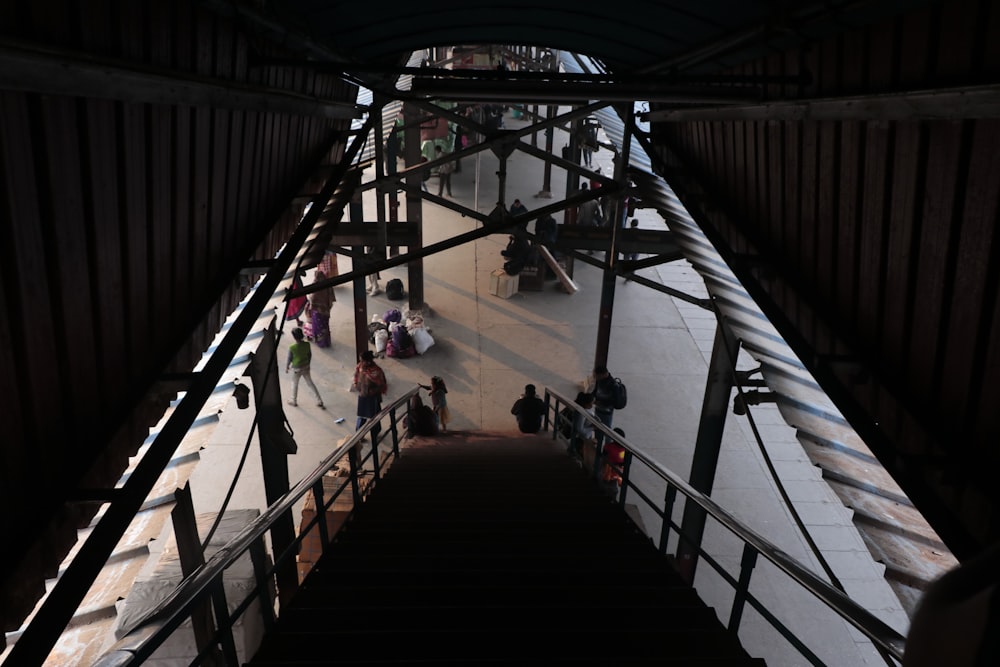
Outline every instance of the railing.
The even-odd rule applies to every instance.
[[[745,605],[749,604],[812,665],[825,665],[818,657],[749,590],[750,581],[758,556],[762,556],[773,564],[783,573],[865,635],[884,653],[901,663],[906,639],[882,621],[799,563],[665,467],[648,457],[570,399],[558,392],[547,388],[545,394],[545,411],[544,426],[551,431],[553,440],[558,438],[562,422],[561,407],[569,406],[574,414],[579,413],[609,440],[617,443],[625,449],[624,462],[618,470],[621,482],[616,494],[617,503],[623,508],[630,492],[641,499],[662,521],[657,548],[666,555],[671,531],[695,549],[700,557],[714,569],[733,589],[735,593],[728,624],[729,631],[738,632]],[[706,514],[741,540],[744,545],[739,577],[735,577],[698,545],[687,538],[672,517],[678,492],[701,508]],[[662,502],[654,501],[629,479],[637,462],[666,482],[666,493]],[[599,447],[594,453],[592,472],[595,478],[600,478],[602,467],[606,462]]]
[[[266,630],[272,628],[275,618],[270,592],[275,573],[287,559],[294,559],[303,538],[317,529],[324,553],[331,537],[327,533],[326,512],[349,487],[356,508],[364,501],[360,478],[371,474],[376,485],[387,462],[399,456],[400,424],[408,413],[409,399],[420,390],[417,386],[385,408],[282,497],[189,576],[167,598],[145,615],[141,621],[94,664],[98,667],[118,667],[140,665],[187,619],[210,602],[215,611],[216,629],[191,664],[210,663],[239,664],[232,631],[234,624],[258,600]],[[615,500],[624,508],[630,493],[638,497],[663,520],[657,547],[665,555],[672,530],[680,540],[688,541],[672,517],[678,492],[744,543],[739,578],[733,576],[698,545],[693,545],[699,554],[735,591],[728,626],[731,632],[738,632],[744,608],[748,603],[814,666],[825,664],[748,589],[757,558],[762,555],[792,580],[869,638],[879,649],[901,662],[905,643],[901,635],[779,549],[666,468],[658,464],[559,392],[546,388],[544,427],[558,438],[561,406],[570,406],[574,413],[584,412],[584,417],[609,440],[619,443],[626,451]],[[290,547],[275,556],[271,567],[263,555],[263,539],[269,528],[309,491],[313,492],[317,510]],[[250,552],[257,583],[230,613],[223,586],[223,572],[246,552]],[[663,502],[653,501],[629,477],[639,463],[667,483]],[[346,456],[350,465],[349,476],[336,478],[342,480],[329,499],[324,497],[323,477]],[[591,472],[599,478],[604,461],[601,451],[595,451]],[[379,446],[387,437],[391,439],[392,450],[380,456]],[[372,439],[367,452],[365,439],[377,423],[380,434]]]
[[[210,640],[205,642],[193,663],[240,665],[232,630],[234,625],[255,601],[259,601],[265,629],[270,629],[274,622],[274,610],[270,595],[274,574],[286,560],[295,558],[299,545],[314,529],[318,530],[324,553],[331,536],[327,534],[326,512],[340,496],[350,488],[356,509],[364,501],[360,478],[371,474],[375,485],[388,461],[399,456],[400,424],[408,413],[409,399],[420,390],[415,387],[383,409],[378,415],[368,420],[358,431],[299,482],[189,576],[165,599],[143,617],[129,633],[114,645],[95,663],[95,667],[119,667],[142,664],[188,618],[209,601],[215,611],[216,627]],[[309,491],[313,491],[316,508],[315,516],[299,531],[299,535],[285,551],[274,556],[274,564],[269,567],[263,555],[264,534]],[[223,575],[226,569],[249,550],[253,564],[256,584],[230,613],[225,597]],[[329,499],[324,498],[323,477],[346,456],[350,466],[349,476],[336,478],[342,480]],[[391,439],[392,450],[380,456],[379,446],[387,437]],[[370,438],[370,449],[366,452],[366,440],[375,425],[380,426],[376,436]]]

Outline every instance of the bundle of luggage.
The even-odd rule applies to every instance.
[[[405,321],[400,309],[391,308],[382,315],[373,315],[372,321],[368,326],[370,340],[375,347],[375,352],[379,357],[406,358],[425,353],[435,342],[429,331],[425,328],[422,315],[418,313],[407,313]]]

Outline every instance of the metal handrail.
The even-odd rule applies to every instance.
[[[389,417],[389,428],[383,437],[392,436],[393,456],[399,457],[398,423],[408,414],[409,399],[420,390],[416,386],[382,410],[299,482],[189,576],[94,664],[98,667],[122,667],[141,664],[201,604],[212,599],[220,626],[209,650],[221,644],[226,663],[236,663],[232,632],[233,621],[249,608],[254,598],[268,599],[265,588],[278,564],[297,552],[293,547],[276,556],[274,565],[265,572],[262,558],[253,558],[257,584],[237,606],[235,614],[228,613],[221,581],[225,570],[247,551],[259,550],[266,531],[311,489],[318,496],[316,516],[301,530],[294,544],[298,543],[316,527],[323,537],[324,550],[330,537],[325,534],[325,511],[350,483],[358,501],[359,465],[370,459],[364,456],[350,456],[351,472],[329,502],[322,502],[322,477],[348,454],[359,450],[373,427]],[[823,663],[747,590],[757,555],[762,555],[799,585],[901,662],[906,641],[899,633],[826,582],[694,488],[599,421],[566,396],[546,388],[544,424],[551,429],[553,439],[557,438],[560,406],[570,406],[607,438],[621,445],[626,452],[618,503],[623,506],[629,489],[645,501],[664,523],[658,547],[665,554],[670,529],[675,530],[681,539],[686,539],[670,515],[678,491],[744,542],[744,552],[738,581],[697,544],[700,556],[736,590],[728,628],[737,632],[744,604],[748,603],[813,664]],[[629,479],[630,468],[636,459],[668,484],[662,509]],[[376,481],[382,464],[378,458],[379,438],[372,438],[372,459]],[[603,458],[600,451],[595,452],[593,473],[598,476]],[[265,609],[265,623],[269,624],[273,610]],[[403,405],[406,409],[400,416],[395,413]]]
[[[580,414],[608,439],[620,444],[626,451],[618,503],[623,506],[628,490],[633,490],[665,522],[658,547],[665,554],[669,529],[674,529],[680,539],[687,541],[678,524],[671,519],[672,504],[678,491],[741,540],[745,544],[741,578],[737,581],[696,544],[699,555],[737,589],[730,618],[730,631],[737,631],[742,609],[737,607],[748,601],[774,627],[814,664],[822,664],[791,632],[748,592],[749,578],[757,554],[763,556],[806,590],[896,659],[902,661],[905,645],[903,636],[839,590],[820,578],[786,553],[658,462],[654,460],[588,413],[573,400],[558,391],[545,388],[545,424],[555,424],[551,430],[553,439],[558,438],[560,406],[568,406]],[[664,503],[667,509],[662,510],[628,478],[633,460],[638,460],[668,484]],[[594,476],[598,476],[603,459],[600,451],[595,453]]]
[[[224,652],[233,646],[231,633],[233,622],[248,608],[253,599],[262,595],[262,589],[279,563],[297,552],[293,547],[276,556],[274,565],[265,572],[256,571],[263,566],[263,559],[254,559],[254,568],[258,583],[237,606],[235,618],[231,617],[226,606],[217,602],[221,595],[223,572],[246,552],[258,545],[272,525],[292,508],[310,490],[316,492],[325,474],[351,452],[358,451],[359,455],[349,457],[351,467],[350,476],[345,478],[344,486],[352,484],[357,499],[358,466],[372,460],[375,478],[379,478],[379,470],[390,456],[399,457],[399,438],[398,423],[408,415],[410,398],[421,390],[418,386],[408,391],[371,418],[352,436],[327,457],[314,469],[186,578],[162,601],[143,616],[132,630],[109,649],[94,663],[95,667],[119,667],[142,664],[199,604],[214,597],[218,629]],[[333,498],[327,503],[317,502],[316,516],[298,535],[293,545],[297,545],[316,526],[325,533],[325,511],[333,502]],[[383,438],[392,435],[392,451],[385,461],[378,460],[378,446]],[[375,425],[379,425],[381,437],[371,438],[372,453],[366,456],[359,451]],[[237,664],[235,656],[227,656],[226,663]],[[382,429],[382,421],[389,417],[388,430]]]

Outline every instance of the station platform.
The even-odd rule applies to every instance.
[[[592,371],[597,340],[602,270],[577,261],[572,275],[580,290],[568,295],[555,280],[544,281],[541,290],[520,290],[505,296],[491,293],[491,275],[502,266],[507,234],[497,234],[424,258],[425,323],[436,342],[425,354],[407,359],[378,359],[388,378],[390,399],[438,374],[446,381],[452,430],[506,432],[519,437],[510,408],[528,382],[575,395]],[[615,413],[614,425],[623,429],[628,440],[683,477],[689,473],[716,326],[714,313],[621,278],[617,279],[607,368],[629,386],[629,406]],[[853,599],[905,635],[909,620],[852,522],[850,513],[829,488],[774,405],[754,406],[753,415],[766,445],[813,536]],[[331,318],[332,347],[313,347],[312,373],[326,408],[318,408],[308,386],[299,386],[298,407],[284,407],[299,450],[288,462],[293,484],[354,430],[357,394],[349,392],[355,360],[352,288],[338,285]],[[795,558],[821,572],[781,500],[745,419],[729,412],[712,498]],[[763,570],[755,576],[755,594],[771,597],[776,613],[803,636],[821,637],[822,657],[830,666],[885,665],[865,637],[804,596],[788,593],[786,585]],[[254,411],[226,409],[190,480],[197,512],[211,511],[221,505],[245,447]],[[546,192],[542,161],[516,150],[507,163],[505,202],[519,198],[530,209],[551,203],[565,192],[565,172],[555,167]],[[451,179],[452,199],[487,214],[499,199],[496,156],[488,152],[464,160]],[[804,664],[800,655],[775,637],[755,611],[747,610],[740,639],[750,654],[777,666]],[[477,229],[478,221],[427,201],[423,204],[424,245]],[[682,260],[638,271],[645,277],[697,297],[707,297],[704,282],[690,264]],[[259,456],[253,451],[229,504],[230,509],[263,508],[264,496]],[[732,589],[714,581],[709,567],[699,567],[696,585],[708,604],[727,610]],[[735,542],[709,530],[705,543],[718,560],[738,570],[741,553]],[[368,297],[368,316],[393,308],[405,309],[406,301],[389,301],[383,293]],[[638,209],[640,228],[663,230],[666,224],[655,211]],[[290,335],[282,335],[279,353],[283,398],[290,397],[291,376],[282,373]],[[602,149],[594,154],[594,166],[613,174],[612,153]],[[408,279],[405,266],[381,272],[382,287],[390,278]],[[646,527],[658,530],[658,516],[642,516]],[[372,191],[366,192],[365,213],[375,211]],[[339,271],[349,271],[351,261],[341,256]],[[740,362],[744,369],[756,365],[749,356]],[[562,146],[566,136],[557,131],[555,146]],[[427,186],[436,194],[436,177]],[[522,122],[508,118],[509,127]],[[650,487],[652,497],[663,492]]]

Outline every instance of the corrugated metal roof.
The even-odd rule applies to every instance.
[[[626,123],[619,115],[615,108],[608,106],[594,112],[593,116],[597,118],[608,140],[620,149],[624,144],[624,140]],[[597,61],[588,57],[560,51],[559,58],[562,69],[570,74],[597,73],[603,70]],[[632,135],[630,145],[630,166],[652,173],[653,169],[649,156],[636,138]]]
[[[385,104],[382,109],[382,134],[383,138],[387,137],[394,124],[403,104],[402,100],[394,99]],[[355,158],[354,165],[365,165],[375,160],[376,151],[375,133],[373,129],[369,134],[365,145]],[[366,87],[359,87],[357,101],[358,105],[371,106],[374,101],[374,92]],[[407,91],[411,89],[413,76],[407,74],[399,77],[395,85],[398,90]],[[407,67],[418,67],[423,59],[423,51],[414,51],[410,56],[406,64]],[[352,120],[352,130],[357,131],[364,125],[366,118]]]

